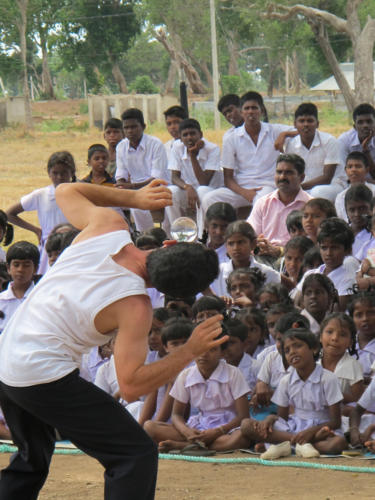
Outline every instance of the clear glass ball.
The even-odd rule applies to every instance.
[[[191,218],[185,217],[178,218],[172,223],[170,233],[171,231],[171,237],[179,242],[192,242],[196,241],[198,232],[196,223]]]

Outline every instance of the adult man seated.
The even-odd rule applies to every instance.
[[[286,224],[286,219],[289,213],[294,210],[301,210],[304,206],[306,202],[312,198],[308,193],[303,190],[301,186],[304,180],[305,164],[304,159],[294,154],[281,154],[277,161],[275,177],[276,190],[257,200],[249,217],[248,220],[258,236],[258,246],[260,250],[260,255],[267,255],[274,258],[279,257],[283,252],[283,247],[290,238]]]
[[[302,103],[295,112],[295,119],[294,124],[297,131],[298,135],[286,139],[284,149],[285,153],[290,154],[296,154],[303,158],[305,162],[305,179],[301,187],[307,191],[314,197],[319,197],[327,199],[334,202],[337,194],[343,190],[346,186],[345,182],[346,178],[340,153],[340,148],[337,139],[330,134],[319,131],[318,111],[316,106],[312,103]]]
[[[366,156],[371,176],[375,179],[375,141],[374,137],[375,129],[375,110],[373,106],[365,103],[357,106],[353,112],[353,128],[350,130],[341,134],[338,140],[340,144],[343,161],[345,161],[349,153],[356,151],[363,152]],[[367,179],[371,179],[370,175]]]
[[[235,208],[246,206],[251,206],[256,199],[274,190],[274,176],[276,160],[279,154],[273,145],[280,133],[292,129],[288,126],[261,122],[261,118],[265,111],[262,96],[256,92],[248,92],[241,97],[241,108],[244,124],[233,131],[224,142],[221,161],[221,165],[224,170],[224,181],[225,187],[211,192],[204,196],[202,203],[204,214],[209,206],[218,201],[229,203]]]

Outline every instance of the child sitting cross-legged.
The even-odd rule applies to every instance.
[[[173,404],[173,399],[169,394],[174,381],[172,381],[147,395],[138,422],[142,425],[146,423],[146,428],[149,424],[147,422],[151,420],[162,422],[169,421]],[[169,318],[161,330],[161,338],[164,349],[168,355],[186,342],[191,335],[194,325],[190,320],[184,317]]]
[[[245,437],[258,441],[265,440],[272,445],[261,455],[261,459],[273,459],[291,455],[291,445],[295,445],[296,455],[305,458],[319,457],[321,453],[339,454],[347,447],[346,439],[340,434],[341,418],[341,411],[340,404],[343,398],[337,377],[329,371],[316,364],[316,359],[319,348],[318,340],[314,334],[305,328],[298,328],[287,331],[282,339],[282,353],[288,363],[292,368],[290,372],[282,378],[271,400],[278,406],[277,415],[273,417],[273,423],[269,420],[261,437],[249,418],[242,423],[241,429]],[[290,407],[294,407],[294,412],[290,413]]]
[[[213,450],[222,451],[246,446],[248,440],[242,436],[239,427],[241,422],[248,414],[248,407],[247,396],[249,388],[240,370],[233,366],[226,363],[222,358],[222,354],[225,344],[211,349],[196,359],[194,365],[187,368],[179,374],[172,388],[170,394],[174,399],[172,414],[172,424],[154,422],[144,428],[154,441],[159,443],[159,450],[165,452],[175,449],[183,450],[183,453],[192,451],[196,454],[202,451],[206,452],[206,448]],[[185,421],[185,413],[188,405],[199,411]]]

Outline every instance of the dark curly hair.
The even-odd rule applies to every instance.
[[[206,248],[202,244],[182,242],[175,245],[165,248],[156,249],[147,256],[146,262],[146,266],[150,281],[153,287],[167,295],[175,297],[183,297],[195,295],[204,290],[217,278],[219,269],[216,251]]]

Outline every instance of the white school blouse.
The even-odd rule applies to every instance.
[[[49,185],[49,186],[35,190],[24,196],[22,196],[20,202],[24,211],[37,211],[37,215],[42,232],[42,240],[45,241],[49,234],[56,225],[68,222],[63,213],[56,203],[55,194],[55,185]]]
[[[361,364],[355,359],[346,351],[337,364],[333,373],[336,375],[339,381],[341,391],[344,395],[344,393],[350,391],[351,386],[362,380],[363,380],[363,370]],[[317,362],[321,365],[321,359]]]
[[[229,260],[220,264],[219,269],[219,274],[217,278],[209,285],[214,294],[218,296],[227,296],[228,294],[226,281],[232,271],[234,270],[232,260]],[[265,274],[266,278],[265,283],[280,283],[281,279],[280,274],[269,266],[258,262],[251,255],[249,268],[255,267],[258,268],[261,272]]]
[[[128,244],[132,244],[130,234],[124,230],[108,233],[74,244],[66,249],[44,277],[39,282],[11,319],[0,338],[0,380],[10,386],[23,387],[55,381],[67,375],[80,366],[82,355],[93,347],[107,343],[112,335],[103,335],[96,328],[94,322],[97,314],[107,306],[124,297],[147,294],[143,279],[114,261],[112,257]]]

